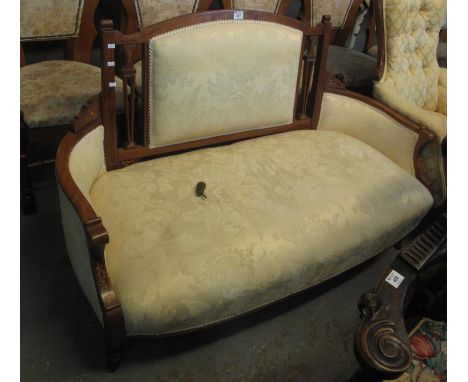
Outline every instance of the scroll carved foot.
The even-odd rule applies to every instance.
[[[409,368],[411,361],[412,355],[408,340],[405,331],[404,323],[399,321],[395,322],[392,318],[390,307],[382,302],[379,294],[373,291],[363,294],[359,303],[359,309],[364,320],[356,334],[355,343],[356,352],[359,360],[363,367],[369,368],[375,373],[385,378],[387,377],[396,378]]]

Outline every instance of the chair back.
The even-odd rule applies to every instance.
[[[91,51],[93,42],[97,35],[97,31],[94,25],[94,16],[99,0],[21,0],[20,7],[20,39],[22,44],[36,41],[55,40],[68,40],[68,58],[77,61],[89,63],[91,56]],[[22,51],[22,66],[25,64],[23,50]]]
[[[326,21],[315,28],[287,17],[264,12],[224,10],[188,15],[153,25],[133,35],[124,35],[112,29],[109,23],[103,25],[102,38],[104,57],[102,69],[103,122],[105,129],[105,150],[108,169],[121,166],[123,162],[156,155],[201,147],[280,132],[316,126],[326,75],[325,67],[327,58],[330,24]],[[123,66],[124,94],[127,84],[130,90],[124,95],[127,129],[124,137],[118,136],[115,117],[115,67],[107,64],[121,54],[125,57]],[[137,127],[135,91],[135,71],[133,67],[133,56],[142,48],[143,126]],[[301,74],[303,83],[312,83],[310,93],[299,98],[299,86]],[[117,146],[120,141],[127,142],[122,146]],[[142,128],[144,134],[137,133]]]
[[[288,4],[282,5],[284,3],[289,3],[290,0],[232,0],[223,0],[223,5],[225,9],[244,9],[261,11],[275,13],[284,14],[285,9]]]
[[[375,0],[376,21],[379,50],[379,78],[392,83],[394,89],[404,100],[421,108],[431,111],[437,111],[439,103],[439,75],[440,71],[437,59],[437,47],[439,39],[439,34],[444,22],[446,14],[446,0]]]

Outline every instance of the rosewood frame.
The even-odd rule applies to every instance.
[[[245,20],[269,21],[297,29],[304,33],[303,46],[306,53],[303,60],[298,60],[298,64],[306,67],[303,76],[304,83],[308,84],[313,80],[313,91],[311,95],[306,94],[299,103],[296,101],[294,116],[294,121],[290,124],[263,129],[252,130],[161,147],[149,148],[149,109],[148,58],[149,53],[148,42],[150,38],[184,27],[217,20],[232,20],[234,16],[234,10],[221,10],[190,14],[168,20],[152,25],[133,35],[125,35],[118,31],[112,29],[112,24],[109,20],[102,23],[102,63],[102,95],[104,108],[103,121],[105,128],[105,143],[106,163],[107,169],[114,169],[145,158],[199,148],[221,143],[230,142],[287,131],[309,128],[311,122],[314,129],[318,118],[326,76],[326,66],[330,27],[329,18],[325,17],[322,24],[313,28],[308,25],[287,17],[270,13],[245,10],[243,16]],[[134,80],[133,55],[138,51],[138,46],[143,46],[143,91],[144,145],[135,144],[134,135],[134,121],[131,117],[127,126],[127,146],[120,149],[117,144],[118,139],[115,110],[115,89],[108,86],[115,81],[115,67],[106,65],[107,62],[115,62],[115,49],[122,47],[125,52],[125,65],[123,72],[128,73],[128,82],[123,75],[124,85],[128,83],[131,87],[131,94],[134,94]],[[312,44],[310,41],[313,37],[318,39],[316,58],[311,55]],[[134,98],[124,110],[134,110]],[[296,100],[300,82],[299,69],[296,90]],[[312,69],[314,59],[319,64]],[[307,115],[315,117],[311,120],[307,121]],[[124,98],[124,104],[129,101]]]
[[[297,129],[315,129],[318,122],[323,94],[325,90],[357,99],[386,112],[392,117],[419,135],[418,145],[436,138],[424,129],[375,101],[341,88],[339,84],[327,78],[325,67],[330,34],[330,17],[324,17],[323,22],[319,27],[314,28],[289,18],[264,12],[244,11],[244,18],[275,22],[305,31],[303,46],[304,56],[301,61],[309,69],[303,70],[303,83],[307,84],[312,80],[312,94],[302,97],[299,93],[299,77],[296,89],[296,117],[293,124],[254,131],[228,135],[154,149],[136,145],[119,150],[116,141],[115,110],[115,96],[107,84],[113,80],[114,68],[105,64],[113,58],[114,49],[108,49],[106,44],[116,44],[132,46],[146,42],[152,37],[179,28],[209,21],[233,18],[234,10],[217,11],[187,15],[150,26],[135,35],[127,36],[111,29],[112,22],[106,20],[102,24],[103,64],[103,90],[100,96],[91,98],[75,118],[68,133],[62,141],[58,151],[56,163],[57,181],[71,203],[84,227],[91,259],[94,282],[103,317],[103,322],[108,354],[107,359],[109,368],[113,370],[119,366],[122,345],[127,337],[122,309],[107,272],[104,254],[105,245],[109,242],[109,237],[101,219],[76,184],[70,172],[69,163],[70,156],[76,144],[84,137],[100,125],[104,125],[105,133],[104,151],[108,170],[123,166],[129,162],[151,157],[157,157],[164,153],[174,153],[224,142],[230,142]],[[319,41],[315,69],[313,76],[311,68],[313,57],[310,49],[312,36],[319,36]],[[128,52],[124,68],[128,68],[132,60]],[[423,179],[423,169],[418,167],[418,178]],[[419,151],[415,150],[415,163],[419,163]]]

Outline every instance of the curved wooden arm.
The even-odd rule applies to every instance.
[[[114,290],[106,268],[104,253],[105,246],[109,241],[109,237],[100,217],[98,217],[94,209],[76,184],[70,172],[69,165],[70,156],[75,146],[88,134],[101,125],[100,96],[94,96],[83,106],[71,125],[70,131],[61,142],[57,155],[56,166],[57,179],[59,184],[75,210],[84,227],[89,252],[91,256],[91,261],[96,290],[102,313],[105,334],[108,347],[108,360],[110,369],[115,369],[118,365],[120,358],[119,349],[125,338],[125,329],[123,313],[117,296]]]

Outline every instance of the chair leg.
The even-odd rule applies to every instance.
[[[28,130],[21,117],[20,142],[20,167],[21,189],[21,208],[24,214],[28,215],[36,212],[36,205],[34,195],[33,195],[31,179],[28,164]]]
[[[110,372],[112,372],[116,370],[120,365],[122,357],[122,351],[123,345],[119,345],[111,346],[107,345],[107,352],[106,356],[107,362],[107,367]]]

